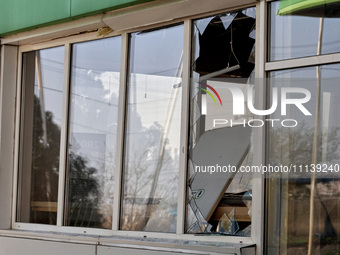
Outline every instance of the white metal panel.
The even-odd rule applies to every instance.
[[[70,71],[71,63],[70,65],[71,56],[70,58],[71,50],[71,45],[66,43],[64,51],[64,73],[62,97],[62,116],[60,144],[59,176],[58,191],[58,198],[57,221],[57,226],[62,226],[63,224],[64,201],[65,191],[65,179],[66,163],[65,165],[66,159],[67,144],[66,137],[67,139],[68,116],[68,109],[69,87],[69,83]]]
[[[123,176],[123,172],[122,165],[123,167],[124,137],[125,122],[126,106],[125,107],[127,81],[128,65],[129,39],[128,33],[123,33],[121,40],[121,47],[120,78],[119,94],[118,103],[118,119],[117,136],[117,140],[116,144],[117,146],[115,162],[115,173],[114,177],[115,181],[114,194],[113,217],[112,224],[112,229],[115,231],[119,229],[120,209],[122,182],[120,181]]]
[[[79,254],[84,255],[95,255],[96,249],[95,245],[77,244],[61,242],[57,242],[47,241],[16,238],[4,237],[0,237],[0,254],[7,255],[47,255],[75,255]]]
[[[164,255],[168,255],[179,254],[181,253],[173,252],[166,252],[152,251],[145,249],[137,248],[133,249],[123,248],[112,247],[104,246],[99,246],[97,249],[97,255],[110,255],[114,254],[129,255],[159,255],[157,254]]]
[[[134,12],[130,12],[123,14],[115,12],[108,13],[104,16],[102,21],[114,30],[123,30],[150,25],[162,22],[166,22],[174,20],[179,20],[186,17],[211,12],[220,12],[229,8],[241,7],[240,5],[254,4],[257,2],[253,0],[245,0],[241,1],[237,0],[230,0],[226,1],[216,0],[186,0],[184,1],[175,1],[166,5],[158,6],[141,10],[138,13]]]
[[[271,62],[266,62],[265,67],[266,71],[272,71],[286,69],[304,67],[309,66],[322,65],[336,62],[340,62],[340,53],[336,53],[334,54],[324,55],[307,57],[277,61]]]
[[[98,246],[97,249],[97,255],[111,255],[115,254],[128,255],[178,255],[182,254],[183,255],[187,254],[204,255],[216,255],[221,253],[213,253],[205,251],[194,250],[172,249],[158,248],[146,247],[124,248],[116,247],[102,246]],[[237,253],[235,253],[223,253],[226,255],[233,255]]]
[[[188,133],[189,125],[189,101],[190,97],[189,93],[190,89],[190,67],[191,45],[191,29],[192,27],[191,20],[186,20],[184,24],[184,33],[183,56],[183,63],[182,94],[182,101],[181,103],[182,107],[181,116],[180,151],[179,176],[178,187],[178,197],[177,220],[177,225],[176,230],[177,234],[184,234],[184,228],[186,212],[186,188],[187,166]]]
[[[237,125],[238,126],[227,127],[206,131],[197,142],[192,152],[192,160],[199,169],[195,174],[191,184],[192,192],[196,192],[201,191],[201,195],[196,197],[192,204],[193,210],[199,210],[203,217],[208,221],[218,205],[218,201],[222,198],[236,172],[217,170],[212,174],[206,171],[210,167],[214,168],[218,166],[222,168],[230,166],[235,167],[238,169],[248,152],[250,147],[251,128],[249,126]],[[206,169],[201,171],[201,168]]]
[[[255,244],[246,244],[237,240],[232,241],[228,238],[222,237],[230,242],[222,244],[221,242],[209,242],[205,241],[201,242],[197,240],[191,241],[183,238],[183,235],[178,235],[178,240],[164,238],[160,239],[152,238],[135,238],[119,236],[115,237],[106,237],[94,235],[88,235],[68,234],[34,232],[10,230],[0,230],[0,237],[5,238],[11,238],[16,239],[18,245],[25,245],[27,244],[20,241],[25,239],[43,241],[53,243],[58,242],[68,244],[80,244],[97,246],[97,249],[102,246],[107,247],[113,247],[123,249],[142,250],[164,252],[171,252],[189,254],[208,254],[212,255],[223,254],[236,254],[241,255],[246,254],[255,254]],[[0,240],[0,254],[2,255],[1,250],[2,246]],[[218,235],[211,239],[219,239]],[[33,224],[37,226],[39,224]],[[248,253],[243,252],[248,251]]]
[[[1,51],[1,81],[0,104],[0,170],[0,216],[0,229],[8,229],[11,225],[12,183],[14,155],[14,142],[15,120],[15,104],[17,72],[16,72],[18,64],[17,61],[18,48],[15,46],[2,46]]]

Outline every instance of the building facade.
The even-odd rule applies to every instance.
[[[1,68],[0,115],[0,254],[168,254],[340,254],[340,122],[338,116],[340,69],[340,33],[338,29],[340,8],[337,1],[288,0],[284,1],[224,0],[153,0],[81,1],[77,0],[47,1],[27,1],[3,1],[0,11]]]

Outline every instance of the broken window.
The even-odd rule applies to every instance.
[[[247,97],[240,101],[237,94],[247,95],[247,91],[254,90],[255,42],[255,8],[249,8],[234,12],[197,20],[193,22],[192,54],[190,111],[190,131],[187,194],[187,210],[186,233],[219,234],[245,236],[250,236],[252,195],[251,174],[241,174],[238,169],[243,165],[251,165],[252,159],[252,140],[253,134],[251,126],[253,115],[247,110]]]

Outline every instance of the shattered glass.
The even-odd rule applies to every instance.
[[[232,97],[230,92],[226,90],[226,86],[233,86],[240,90],[245,91],[254,88],[255,46],[255,8],[249,8],[231,13],[227,13],[194,21],[193,26],[191,78],[190,99],[191,97],[189,155],[187,190],[187,207],[186,232],[193,234],[250,236],[251,225],[252,175],[238,172],[222,172],[210,174],[204,171],[215,165],[224,166],[231,165],[238,169],[242,165],[251,165],[253,158],[253,133],[251,128],[240,125],[243,121],[247,121],[253,117],[248,110],[242,115],[232,115]],[[223,126],[215,127],[215,118],[231,120],[234,124],[229,123]]]

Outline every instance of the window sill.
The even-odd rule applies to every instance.
[[[144,233],[144,237],[137,237],[125,236],[126,232],[122,231],[121,235],[106,236],[65,233],[33,231],[21,230],[0,230],[0,244],[2,238],[5,242],[8,239],[24,239],[34,241],[45,241],[63,243],[87,245],[98,247],[103,247],[106,249],[135,249],[137,254],[140,249],[151,251],[164,252],[172,252],[188,254],[249,254],[255,254],[255,245],[250,243],[240,241],[236,242],[216,242],[216,235],[214,238],[215,242],[196,240],[197,241],[187,239],[202,239],[197,236],[191,235],[172,235],[176,238],[161,238],[150,237],[146,236],[152,233]],[[158,233],[153,233],[154,234],[160,235]]]

